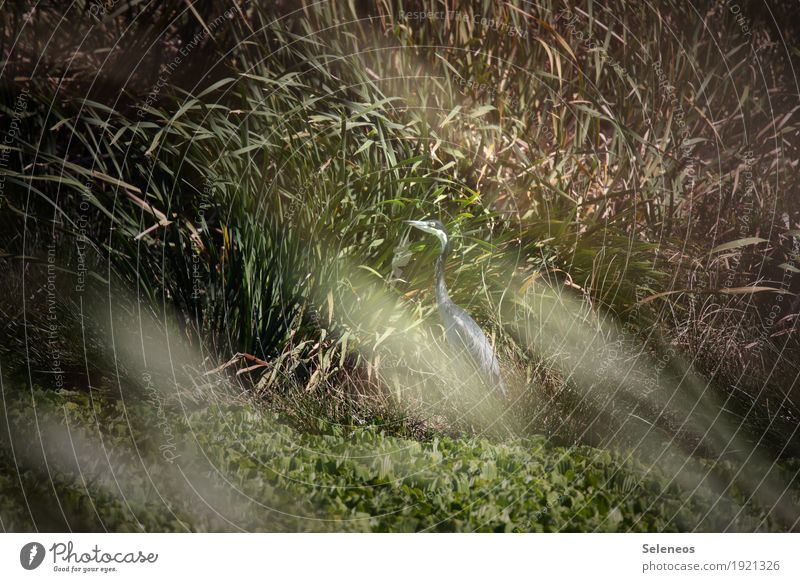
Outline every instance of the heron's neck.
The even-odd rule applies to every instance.
[[[450,245],[446,243],[435,264],[435,287],[438,304],[449,300],[449,295],[446,287],[445,278],[445,263],[450,250]]]

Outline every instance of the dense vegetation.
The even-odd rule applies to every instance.
[[[792,71],[797,55],[785,55],[767,15],[743,1],[748,28],[720,3],[703,15],[718,23],[712,33],[692,6],[669,2],[657,11],[628,10],[624,0],[564,8],[550,3],[450,2],[441,2],[320,3],[297,10],[285,3],[144,3],[121,0],[113,4],[77,2],[69,9],[21,3],[4,17],[2,197],[0,201],[0,359],[4,413],[0,518],[4,529],[289,530],[786,530],[798,528],[798,345],[800,212],[797,196],[798,125]],[[457,245],[448,268],[451,295],[489,331],[512,389],[509,403],[497,402],[462,386],[442,347],[429,278],[437,246],[408,233],[401,220],[427,216],[445,221]],[[20,453],[23,442],[42,442],[41,451]]]
[[[729,495],[687,494],[690,485],[671,482],[657,470],[590,447],[554,448],[543,436],[496,444],[483,438],[452,439],[445,436],[422,442],[389,436],[372,427],[316,435],[300,433],[251,406],[226,404],[179,414],[171,411],[158,415],[152,406],[108,401],[103,396],[38,390],[17,402],[9,403],[12,417],[27,418],[31,398],[36,402],[38,429],[16,425],[18,438],[44,441],[51,464],[46,470],[39,450],[28,449],[15,461],[25,467],[18,475],[13,459],[2,456],[3,524],[9,530],[29,530],[35,525],[44,530],[129,531],[305,530],[314,531],[742,531],[781,529],[764,511],[741,510],[746,499],[734,480]],[[717,467],[731,477],[733,467]],[[47,469],[51,480],[39,479]],[[786,467],[787,476],[798,467]]]

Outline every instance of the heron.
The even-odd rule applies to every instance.
[[[438,220],[404,220],[405,223],[426,233],[436,236],[441,244],[441,251],[435,263],[435,290],[438,309],[444,326],[447,342],[456,357],[466,360],[479,374],[482,380],[499,393],[504,399],[507,395],[506,387],[501,374],[499,364],[489,339],[470,315],[452,301],[447,290],[445,279],[445,262],[451,250],[451,244],[444,225]]]

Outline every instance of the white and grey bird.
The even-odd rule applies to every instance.
[[[438,308],[445,330],[447,341],[456,358],[464,360],[478,373],[481,380],[505,398],[507,393],[498,362],[489,339],[473,319],[450,299],[445,282],[445,262],[451,250],[451,244],[444,226],[439,220],[406,220],[405,223],[437,237],[441,244],[441,252],[436,261],[435,268],[435,289]]]

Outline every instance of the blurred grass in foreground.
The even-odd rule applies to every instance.
[[[679,3],[667,3],[659,13],[631,10],[630,3],[586,4],[569,26],[553,4],[455,2],[454,9],[531,30],[530,42],[466,22],[401,21],[398,8],[437,9],[439,2],[383,2],[358,13],[351,4],[329,2],[291,13],[251,4],[193,55],[208,75],[175,77],[156,102],[147,102],[149,83],[135,84],[117,101],[105,89],[83,94],[88,78],[58,86],[35,76],[24,82],[31,92],[3,173],[7,195],[1,213],[0,350],[5,386],[21,435],[31,420],[27,397],[66,405],[67,415],[95,413],[85,394],[103,393],[95,424],[144,447],[159,434],[157,410],[145,406],[149,383],[175,407],[194,407],[198,432],[188,433],[183,409],[173,420],[175,434],[197,439],[186,476],[123,447],[108,466],[122,469],[121,486],[98,477],[90,499],[77,490],[68,450],[60,452],[63,492],[44,504],[49,520],[64,496],[92,526],[92,496],[99,495],[115,529],[136,525],[124,502],[152,504],[152,527],[228,528],[251,519],[233,492],[206,480],[208,454],[226,486],[245,478],[267,491],[274,483],[245,451],[218,446],[219,422],[233,422],[235,438],[255,439],[296,478],[309,471],[342,487],[333,496],[294,510],[295,499],[315,495],[311,488],[274,494],[278,511],[363,518],[379,530],[387,507],[402,507],[419,493],[382,487],[347,498],[347,491],[384,470],[347,464],[342,475],[315,457],[290,466],[297,451],[280,445],[283,434],[320,450],[343,446],[341,431],[366,440],[407,447],[432,465],[441,461],[431,446],[388,436],[446,442],[453,454],[482,464],[514,447],[523,480],[552,466],[551,452],[532,453],[542,433],[559,443],[600,445],[640,458],[648,486],[622,486],[641,506],[575,491],[560,499],[561,477],[544,479],[528,500],[519,484],[503,506],[518,528],[537,529],[543,506],[574,513],[574,528],[724,529],[795,528],[797,475],[778,464],[798,451],[796,282],[788,261],[800,235],[793,181],[776,190],[769,179],[776,166],[792,181],[796,159],[794,98],[786,77],[790,64],[765,51],[767,88],[754,67],[727,65],[752,49],[729,14],[714,14],[725,33],[717,40]],[[400,220],[428,215],[445,219],[457,245],[447,274],[453,297],[487,329],[515,386],[513,408],[503,425],[515,429],[512,444],[490,444],[478,437],[501,438],[464,410],[441,367],[430,281],[436,246],[407,239]],[[243,362],[226,370],[241,372],[222,400],[236,411],[219,417],[202,374],[241,352],[250,352],[268,364]],[[434,527],[425,513],[445,519],[459,484],[443,473],[429,505],[400,529]],[[167,503],[156,501],[146,483],[129,495],[116,489],[137,483],[126,471],[136,467],[163,474]],[[139,18],[137,3],[122,2],[94,31],[115,34],[117,22]],[[54,345],[64,369],[67,401],[40,392],[50,387]],[[487,494],[470,511],[467,529],[498,523]],[[209,487],[200,493],[223,515],[179,507],[199,482]],[[117,78],[99,52],[84,53],[102,86]],[[189,39],[202,25],[178,2],[174,20]],[[61,446],[60,415],[44,424],[45,451]],[[27,488],[49,476],[35,457],[28,460]],[[777,126],[757,98],[765,90],[782,116]],[[763,320],[785,294],[787,313],[767,327]],[[251,527],[305,527],[272,515]],[[486,469],[492,490],[517,483],[510,469],[507,481]],[[98,443],[90,437],[77,448],[97,463]],[[49,284],[55,292],[56,338],[51,341]],[[663,93],[657,71],[681,92],[675,101]],[[120,418],[136,418],[150,429],[129,434]],[[19,88],[4,78],[4,102],[13,105]],[[746,171],[762,188],[751,201],[744,186]],[[260,422],[275,412],[297,432]],[[580,41],[578,31],[602,42],[603,50]],[[35,35],[19,46],[41,52]],[[776,159],[772,143],[779,139],[786,147]],[[136,43],[151,37],[136,27]],[[42,10],[40,24],[57,13]],[[561,452],[581,457],[588,448]],[[15,512],[12,524],[29,524]]]
[[[703,490],[691,492],[636,463],[599,449],[554,447],[541,437],[497,443],[478,438],[458,439],[438,437],[423,442],[386,436],[375,426],[318,436],[300,433],[281,423],[281,419],[246,405],[225,404],[186,411],[170,407],[157,416],[153,407],[138,402],[122,405],[99,394],[57,393],[37,388],[27,396],[6,397],[2,417],[8,416],[16,437],[35,444],[44,433],[46,454],[37,446],[16,447],[16,458],[5,447],[0,459],[0,485],[4,493],[0,509],[0,522],[6,531],[256,531],[769,531],[783,528],[752,505],[740,513],[739,504],[745,500],[733,481],[729,497],[719,498]],[[165,462],[161,437],[167,427],[178,446]],[[25,425],[35,402],[40,433]],[[735,467],[722,463],[714,471],[731,475]],[[49,479],[40,479],[46,459]],[[797,468],[789,464],[781,470],[789,474]]]

